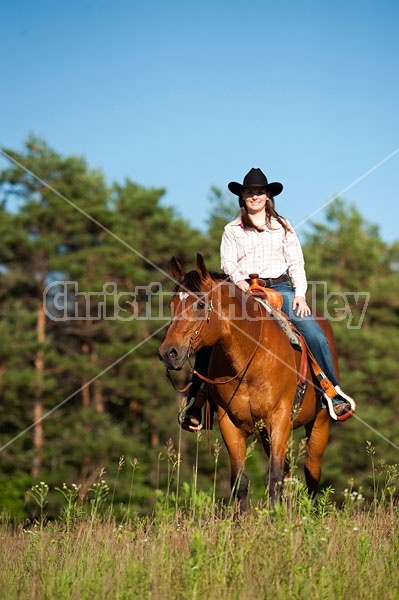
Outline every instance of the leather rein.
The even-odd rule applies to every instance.
[[[260,319],[260,328],[259,337],[254,349],[249,358],[241,369],[233,376],[223,381],[219,381],[213,380],[203,375],[193,368],[190,369],[192,375],[195,375],[208,384],[217,385],[221,385],[229,383],[233,381],[246,371],[253,359],[257,351],[262,336],[263,328],[263,319]],[[189,347],[187,353],[187,360],[189,361],[190,357],[195,353],[194,350],[193,345],[198,338],[203,327],[210,322],[211,314],[214,310],[212,295],[207,310],[207,314],[206,319],[203,319],[201,323],[190,338]],[[172,379],[168,368],[166,371],[166,375],[171,382],[175,390],[180,393],[183,393],[187,391],[191,385],[192,379],[181,389],[177,389]]]

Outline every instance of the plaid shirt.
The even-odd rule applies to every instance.
[[[240,216],[225,226],[221,242],[221,269],[236,283],[241,280],[248,279],[250,273],[258,273],[261,278],[277,278],[288,271],[296,296],[305,297],[307,286],[303,255],[300,243],[296,234],[289,222],[285,220],[289,228],[287,233],[274,217],[271,221],[271,229],[266,228],[263,232],[244,228]]]

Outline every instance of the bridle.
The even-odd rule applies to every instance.
[[[187,359],[189,359],[195,352],[194,348],[194,344],[200,335],[201,331],[205,324],[209,324],[211,316],[211,314],[214,310],[212,295],[211,296],[210,301],[207,308],[206,318],[202,319],[200,324],[198,328],[194,332],[189,341],[189,345],[187,353]]]

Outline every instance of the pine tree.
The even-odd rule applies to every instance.
[[[70,277],[70,267],[83,248],[94,247],[105,233],[100,224],[109,221],[107,205],[107,191],[101,174],[88,171],[85,161],[76,157],[64,158],[48,147],[44,141],[30,137],[23,153],[6,151],[11,158],[10,167],[0,174],[3,195],[6,203],[17,197],[21,200],[17,215],[7,215],[6,220],[13,219],[13,238],[5,246],[10,254],[3,257],[4,277],[8,282],[22,282],[18,289],[13,290],[31,317],[25,337],[34,336],[34,349],[31,340],[30,349],[34,351],[25,363],[28,374],[24,390],[25,411],[31,415],[31,428],[33,448],[31,459],[31,477],[36,480],[42,472],[45,432],[46,424],[43,420],[45,416],[70,390],[69,385],[61,385],[55,394],[58,376],[62,371],[62,359],[58,350],[58,332],[48,312],[46,290],[55,278]],[[9,223],[5,223],[10,238]]]
[[[367,223],[353,206],[347,206],[342,200],[338,200],[327,210],[327,223],[315,224],[304,245],[307,273],[310,284],[307,300],[312,300],[312,290],[317,294],[317,308],[331,320],[339,350],[342,388],[355,398],[358,406],[357,415],[362,421],[352,418],[346,425],[332,429],[331,471],[325,470],[327,480],[340,480],[341,486],[347,487],[347,478],[356,475],[363,486],[370,488],[370,481],[361,473],[369,471],[369,458],[365,451],[366,443],[370,441],[378,447],[381,458],[393,462],[398,461],[394,447],[399,445],[399,438],[394,423],[394,417],[399,415],[397,390],[399,382],[397,366],[399,355],[399,344],[397,332],[399,322],[398,243],[390,245],[382,240],[375,225]]]

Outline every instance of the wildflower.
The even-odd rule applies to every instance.
[[[284,484],[286,484],[288,483],[296,485],[300,483],[300,480],[298,478],[294,477],[285,477],[284,480]]]

